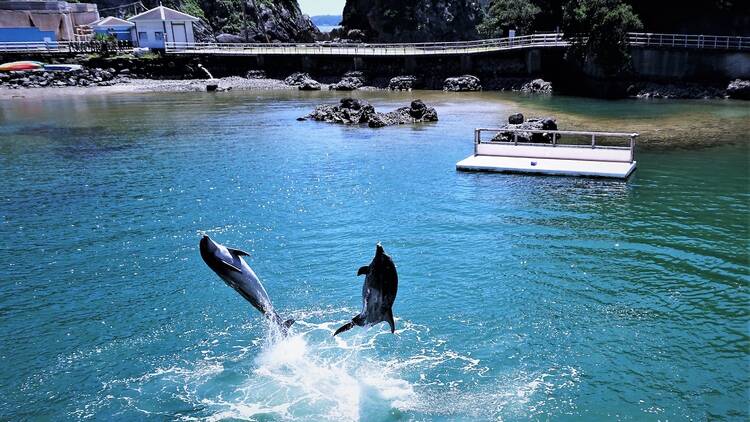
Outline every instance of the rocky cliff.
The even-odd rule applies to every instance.
[[[365,38],[372,41],[390,42],[453,41],[475,39],[479,36],[475,28],[484,17],[483,6],[490,0],[415,0],[411,1],[397,0],[347,0],[344,8],[342,25],[345,33],[354,29],[364,32]]]
[[[192,15],[202,19],[196,28],[196,35],[200,40],[211,41],[217,40],[225,42],[290,42],[294,41],[309,42],[314,40],[317,29],[308,16],[302,14],[297,0],[162,0],[161,4]],[[114,7],[124,4],[132,3],[132,0],[95,0],[101,9]],[[102,14],[122,15],[120,17],[130,17],[133,11],[131,6],[124,9],[121,14],[115,9]],[[160,5],[158,0],[143,0],[144,5],[149,8]]]

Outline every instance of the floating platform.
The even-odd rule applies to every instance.
[[[460,171],[471,171],[509,173],[522,173],[627,179],[636,169],[637,163],[634,159],[635,140],[638,134],[631,133],[561,131],[515,129],[475,129],[474,154],[458,162],[455,167]],[[503,133],[506,140],[512,134],[512,141],[482,140],[483,132]],[[528,138],[530,134],[538,140],[550,140],[544,143],[518,142],[519,133],[523,134],[522,138]],[[609,143],[626,141],[626,146],[600,144],[604,138]],[[587,139],[585,143],[575,143],[576,139],[580,140],[583,136]],[[560,139],[566,139],[566,143],[560,143]]]

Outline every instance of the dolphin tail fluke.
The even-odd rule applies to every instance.
[[[344,325],[339,328],[334,332],[333,336],[335,336],[341,333],[349,330],[355,326],[356,324],[352,321],[350,321],[350,322]]]
[[[393,315],[392,309],[389,309],[386,314],[386,320],[390,326],[391,330],[391,333],[395,333],[395,323]]]

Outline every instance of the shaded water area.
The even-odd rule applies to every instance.
[[[748,414],[750,336],[748,247],[750,106],[732,101],[603,101],[565,97],[539,98],[507,94],[361,93],[383,112],[419,96],[439,110],[439,123],[373,130],[294,120],[322,101],[336,101],[333,93],[233,92],[224,94],[134,94],[16,99],[0,102],[0,397],[0,419],[139,419],[364,420],[747,420]],[[529,115],[555,115],[562,129],[635,130],[643,134],[637,156],[639,168],[631,181],[457,173],[454,164],[472,151],[472,128],[497,125],[518,109]],[[298,319],[288,339],[272,339],[261,316],[204,265],[196,247],[203,231],[223,243],[248,251],[247,261],[261,278],[280,314]],[[379,240],[397,263],[401,283],[395,310],[397,333],[391,336],[385,324],[331,338],[332,331],[359,311],[362,278],[355,271],[370,260]]]

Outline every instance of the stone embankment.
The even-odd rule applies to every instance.
[[[120,72],[119,74],[113,69],[104,69],[97,68],[93,69],[83,69],[67,71],[22,71],[0,72],[0,86],[6,86],[10,88],[70,87],[109,86],[117,83],[119,78],[128,76],[129,72]]]
[[[409,107],[402,107],[387,113],[378,113],[369,102],[360,99],[344,98],[337,105],[326,104],[317,106],[313,112],[297,119],[302,121],[309,119],[332,123],[356,125],[365,124],[373,128],[396,125],[438,121],[438,115],[434,108],[429,107],[420,100],[413,100]]]

